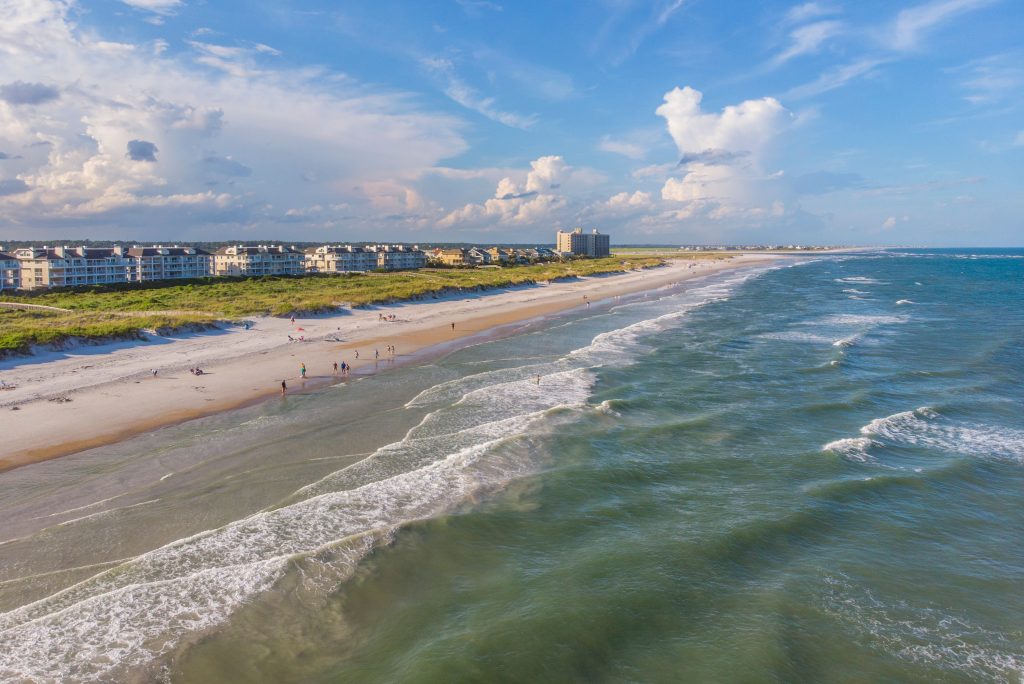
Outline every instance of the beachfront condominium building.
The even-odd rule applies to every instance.
[[[556,249],[560,252],[570,252],[575,255],[594,257],[605,257],[610,255],[610,235],[602,234],[596,228],[590,234],[584,233],[582,228],[578,227],[570,232],[558,231],[556,235]]]
[[[363,247],[348,245],[326,245],[306,250],[305,257],[306,272],[321,273],[363,272],[377,270],[410,270],[425,267],[427,260],[426,254],[416,246],[398,245],[372,245]]]
[[[19,260],[12,256],[0,252],[0,291],[7,290],[20,289],[21,285],[20,272],[21,268]]]
[[[257,246],[231,245],[219,249],[214,253],[213,260],[214,275],[221,276],[299,275],[306,272],[304,254],[292,247],[281,245],[261,245]]]
[[[377,254],[362,247],[347,245],[341,245],[335,246],[325,245],[307,250],[305,254],[305,267],[307,272],[316,273],[338,273],[371,271],[377,269]]]
[[[427,264],[427,254],[417,246],[394,244],[396,245],[378,245],[371,248],[375,250],[377,255],[377,268],[385,270],[410,270],[422,268]]]
[[[209,252],[195,247],[169,246],[158,245],[150,247],[135,246],[125,250],[131,262],[128,280],[135,282],[145,282],[159,280],[199,278],[213,275],[213,255]]]
[[[28,290],[42,288],[91,285],[128,282],[132,262],[121,246],[100,248],[59,246],[50,248],[44,246],[40,248],[34,247],[15,249],[13,254],[19,261],[21,269],[21,288]]]

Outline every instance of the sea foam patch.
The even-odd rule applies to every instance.
[[[855,438],[845,438],[833,441],[826,444],[822,447],[822,451],[827,452],[831,452],[853,461],[862,462],[867,462],[876,460],[870,454],[871,447],[877,445],[872,439],[865,437],[857,437]]]
[[[1002,426],[950,420],[929,407],[920,407],[911,411],[902,412],[872,421],[860,429],[862,435],[885,439],[894,444],[918,446],[949,452],[973,456],[1024,462],[1024,431]]]
[[[1024,671],[1024,656],[1020,653],[1018,641],[1005,633],[987,628],[967,618],[930,607],[916,606],[901,600],[882,600],[869,590],[858,585],[845,576],[830,576],[825,578],[826,592],[823,598],[823,609],[859,640],[863,639],[874,648],[905,660],[979,681],[1019,681]]]
[[[1024,431],[1002,426],[952,420],[943,416],[930,407],[924,406],[913,410],[901,412],[873,420],[860,428],[861,437],[837,440],[822,447],[824,451],[832,451],[852,460],[865,461],[871,448],[888,445],[910,447],[918,447],[982,458],[1024,463]]]

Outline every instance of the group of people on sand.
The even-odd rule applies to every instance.
[[[204,372],[201,368],[197,367],[193,368],[190,368],[189,371],[192,375],[200,376],[204,374]]]
[[[335,362],[332,365],[332,373],[335,375],[340,374],[347,378],[353,367],[345,361],[341,361],[341,363]],[[303,361],[299,366],[300,375],[300,379],[305,380],[307,376],[307,369],[306,365]],[[281,393],[283,397],[287,392],[287,379],[281,381]],[[358,352],[356,352],[356,356],[358,359]]]
[[[396,314],[387,314],[379,313],[378,316],[379,316],[378,321],[384,321],[393,322],[397,320]]]

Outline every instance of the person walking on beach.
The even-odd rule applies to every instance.
[[[375,349],[375,359],[379,359],[379,350]]]
[[[304,363],[303,362],[300,366],[300,375],[302,379],[305,379],[306,375],[306,367]]]
[[[540,384],[541,376],[539,373],[536,377],[536,384],[538,385]]]
[[[337,362],[334,362],[333,365],[333,374],[337,375],[336,374],[338,373],[339,367]]]
[[[282,380],[281,383],[281,393],[283,397],[286,394],[287,388],[286,380]]]
[[[358,350],[354,350],[355,358],[358,359],[359,359],[359,352]]]
[[[455,328],[455,324],[453,321],[451,324],[451,328],[454,332]]]

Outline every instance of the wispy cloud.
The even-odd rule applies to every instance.
[[[563,101],[575,97],[578,93],[572,77],[565,72],[535,63],[499,50],[487,47],[474,49],[472,53],[475,61],[488,70],[496,73],[495,81],[513,82],[529,95],[550,101]]]
[[[827,41],[840,34],[843,28],[843,22],[832,20],[827,20],[800,26],[790,32],[790,43],[788,47],[773,58],[769,64],[773,67],[777,67],[797,57],[818,52],[822,45]]]
[[[182,5],[182,0],[120,0],[124,4],[139,9],[145,10],[159,14],[169,14]]]
[[[811,20],[838,13],[838,8],[830,3],[816,2],[808,2],[794,6],[787,11],[784,17],[784,22],[790,24],[802,23]]]
[[[958,16],[993,4],[1000,0],[937,0],[900,11],[892,22],[881,34],[882,43],[889,49],[899,51],[907,51],[917,49],[926,33],[944,23]]]
[[[966,185],[972,185],[985,182],[987,178],[983,176],[969,176],[960,178],[928,181],[920,183],[883,186],[863,190],[863,194],[871,196],[884,195],[906,195],[921,192],[940,190]]]
[[[444,84],[443,91],[445,95],[458,104],[487,118],[512,128],[527,129],[536,123],[537,119],[536,115],[523,115],[498,109],[495,105],[495,98],[481,95],[476,89],[466,83],[457,75],[454,65],[451,60],[444,58],[424,58],[419,61],[426,69],[443,80]]]
[[[891,58],[869,57],[831,69],[822,74],[813,81],[793,88],[785,93],[784,98],[789,99],[801,99],[818,95],[841,87],[853,80],[871,74],[880,66],[892,60]]]
[[[612,138],[609,136],[603,136],[597,146],[599,150],[606,152],[622,155],[632,159],[641,159],[645,156],[647,151],[646,147],[637,143]]]
[[[653,3],[648,11],[642,13],[639,19],[635,17],[628,4],[617,6],[605,21],[591,47],[591,54],[602,52],[607,54],[611,63],[617,66],[633,55],[643,44],[646,40],[661,30],[669,21],[685,4],[685,0],[658,0]],[[632,21],[636,22],[627,28],[622,26]]]
[[[926,34],[964,14],[975,11],[996,3],[1001,0],[933,0],[901,11],[889,21],[863,32],[873,38],[873,44],[866,45],[862,56],[846,64],[831,68],[812,81],[790,89],[784,97],[798,99],[815,96],[841,87],[859,78],[870,76],[882,65],[903,58],[904,54],[921,48]],[[773,64],[780,64],[801,54],[817,50],[824,42],[845,28],[832,20],[819,22],[795,29],[791,34],[792,45],[773,59]],[[820,9],[816,3],[807,3],[798,14],[803,16]]]
[[[966,91],[964,98],[973,104],[987,105],[1019,98],[1024,90],[1024,55],[1019,52],[1009,52],[971,61],[950,71],[961,76],[960,86]]]

